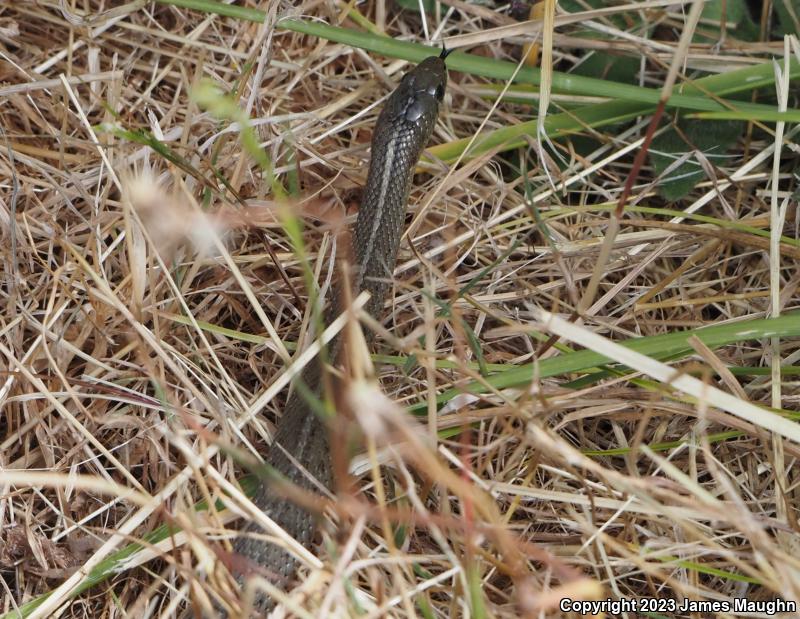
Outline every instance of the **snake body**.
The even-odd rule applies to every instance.
[[[369,171],[354,231],[353,252],[355,259],[354,292],[368,290],[371,296],[364,309],[373,317],[380,318],[390,283],[403,230],[406,206],[415,169],[434,128],[447,81],[445,62],[447,51],[440,55],[427,58],[406,74],[387,100],[379,116],[373,133]],[[314,492],[317,486],[294,462],[328,489],[332,481],[330,450],[326,424],[296,390],[287,403],[274,440],[283,448],[271,447],[266,462],[273,470],[303,490]],[[269,485],[262,482],[253,499],[253,503],[305,547],[311,547],[316,529],[314,516],[298,505],[272,492]],[[241,535],[235,542],[233,551],[249,560],[252,569],[271,579],[277,586],[285,586],[296,570],[296,559],[280,546],[266,542],[251,535]],[[318,359],[306,366],[300,379],[316,397],[322,394],[323,365]],[[272,608],[274,602],[266,596],[258,596],[256,602],[257,609],[264,612]],[[260,526],[254,522],[249,522],[245,533],[260,533]],[[339,339],[330,344],[331,357],[335,360],[339,347]],[[335,302],[325,321],[338,313]]]

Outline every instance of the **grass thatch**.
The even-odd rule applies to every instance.
[[[0,0],[0,209],[4,264],[0,294],[0,612],[3,617],[197,616],[247,600],[229,574],[231,538],[251,514],[246,501],[248,457],[264,452],[294,376],[316,351],[314,299],[332,288],[346,236],[366,174],[370,132],[382,99],[407,67],[444,39],[452,49],[449,94],[414,190],[387,319],[360,322],[378,333],[378,354],[367,356],[354,329],[346,329],[351,361],[341,394],[335,453],[340,492],[325,505],[330,522],[316,556],[306,553],[299,589],[278,595],[297,616],[494,617],[565,616],[559,601],[659,598],[662,604],[627,616],[684,617],[669,601],[800,600],[797,473],[800,330],[796,189],[798,40],[777,34],[798,20],[790,2],[748,17],[743,1],[711,2],[723,12],[699,14],[700,3],[653,2],[541,12],[545,22],[517,23],[504,7],[445,0],[426,14],[388,2],[220,3],[210,0],[16,2]],[[519,63],[525,48],[545,69]]]

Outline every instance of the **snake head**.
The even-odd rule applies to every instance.
[[[442,99],[447,85],[447,71],[445,63],[445,56],[432,56],[427,58],[420,63],[411,71],[404,76],[403,81],[409,89],[419,96],[426,94],[435,98],[439,103]]]
[[[407,121],[416,122],[423,117],[431,117],[435,118],[438,111],[438,105],[443,99],[447,83],[447,71],[444,57],[438,56],[432,56],[425,59],[404,76],[395,94],[404,99],[403,113]]]

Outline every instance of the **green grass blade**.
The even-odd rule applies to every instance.
[[[263,23],[266,17],[266,13],[260,10],[223,3],[216,0],[153,0],[157,3],[195,10],[199,12],[214,14],[252,22]]]
[[[85,591],[126,569],[126,564],[129,559],[138,552],[148,546],[158,544],[181,530],[165,523],[143,537],[141,543],[132,543],[112,554],[98,564],[79,585],[70,594],[70,599],[73,599]],[[52,593],[48,592],[20,606],[18,611],[12,611],[0,616],[0,619],[22,619],[31,615]],[[242,488],[248,496],[252,496],[256,489],[257,480],[253,475],[244,477],[240,482]],[[204,500],[195,504],[195,511],[207,510],[208,506]],[[218,501],[215,507],[219,510],[225,510],[224,505]]]
[[[341,43],[383,55],[418,62],[431,55],[438,55],[439,49],[415,43],[397,40],[371,32],[360,31],[294,18],[286,18],[277,22],[276,27]],[[613,99],[657,105],[660,98],[660,90],[572,74],[552,72],[552,92],[578,95],[608,97]],[[524,67],[518,71],[515,63],[455,51],[448,58],[448,67],[452,70],[500,80],[509,80],[516,73],[516,82],[540,85],[541,70],[531,67]],[[704,93],[702,87],[685,86],[677,89],[667,102],[667,106],[703,111],[720,111],[733,110],[776,114],[777,110],[772,106],[753,104],[742,102],[718,102]],[[155,0],[160,3],[262,23],[266,17],[262,11],[227,5],[211,0]],[[760,79],[768,73],[772,84],[772,64],[759,65],[715,76],[718,82],[737,84],[745,90],[752,90],[759,87]],[[800,75],[800,63],[792,62],[792,76]],[[785,119],[800,118],[800,112],[793,109]],[[718,95],[718,88],[709,88]]]
[[[691,354],[693,350],[686,340],[694,334],[712,349],[737,342],[774,337],[800,337],[800,312],[795,311],[777,318],[757,319],[661,335],[631,339],[620,343],[631,350],[659,359]],[[590,350],[582,350],[546,359],[538,363],[538,369],[531,364],[510,368],[484,379],[494,390],[525,386],[532,380],[535,370],[540,379],[597,368],[610,362],[609,358]],[[447,390],[437,397],[437,404],[444,404],[460,393],[483,394],[488,389],[483,383],[472,381],[462,386]],[[427,402],[419,402],[408,409],[415,414],[424,414],[427,410]]]
[[[294,19],[285,19],[278,22],[278,27],[356,47],[386,56],[400,58],[417,63],[432,55],[438,55],[439,49],[428,46],[355,30],[332,26],[323,23]],[[608,97],[618,100],[657,105],[661,95],[660,90],[565,73],[552,72],[552,92],[586,96]],[[524,67],[518,70],[515,63],[455,51],[447,57],[448,69],[499,80],[509,81],[516,73],[515,82],[539,85],[541,81],[541,70],[531,67]],[[703,111],[748,110],[754,114],[761,112],[773,114],[778,111],[774,106],[751,104],[738,101],[718,102],[703,92],[703,86],[679,89],[668,99],[667,106]],[[754,89],[763,73],[773,74],[772,64],[765,64],[734,71],[714,77],[720,78],[711,83],[718,87],[708,89],[718,95],[719,82],[746,90]],[[792,62],[792,75],[800,75],[800,63]],[[800,119],[800,111],[793,110],[791,118]]]
[[[698,213],[688,213],[684,211],[659,207],[651,207],[635,205],[625,207],[625,213],[636,213],[654,215],[659,215],[672,218],[677,217],[705,224],[711,224],[724,229],[728,229],[769,239],[770,235],[769,230],[754,227],[738,221],[726,220]],[[578,207],[552,208],[543,213],[544,219],[549,219],[567,214],[589,212],[613,212],[618,205],[614,204],[597,204]],[[800,247],[800,239],[790,237],[784,235],[780,236],[780,242],[793,247]]]

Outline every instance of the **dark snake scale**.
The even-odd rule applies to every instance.
[[[364,310],[380,320],[386,295],[388,291],[404,226],[406,206],[415,169],[434,128],[447,81],[445,59],[447,52],[427,58],[405,75],[390,96],[380,114],[373,134],[369,172],[354,232],[353,249],[356,270],[353,285],[354,292],[369,291],[370,297]],[[332,485],[331,460],[327,425],[296,390],[289,400],[281,418],[275,440],[283,449],[272,446],[265,461],[273,470],[298,487],[309,492],[318,492],[316,485],[286,456],[287,452],[321,484],[328,488]],[[248,560],[254,570],[268,576],[278,587],[285,587],[293,576],[298,561],[280,546],[259,539],[246,533],[264,533],[258,524],[250,522],[234,544],[234,552]],[[269,484],[261,483],[253,499],[254,504],[306,548],[312,547],[316,529],[316,518],[303,508],[275,492]],[[299,378],[316,397],[322,394],[322,364],[317,358],[307,366]],[[273,608],[274,601],[261,594],[256,601],[256,610],[263,614]],[[330,358],[336,360],[340,340],[336,338],[329,346]],[[335,302],[327,314],[326,325],[340,310]]]

